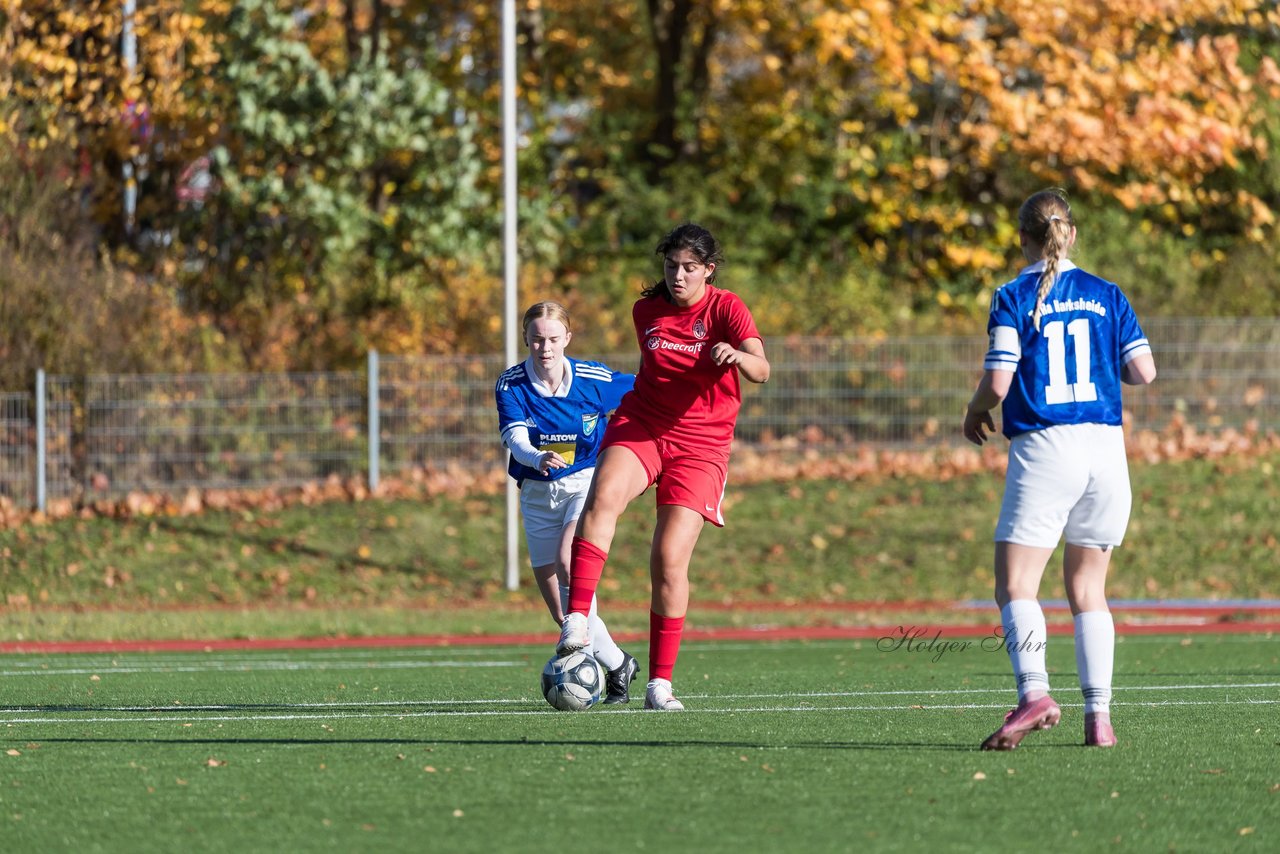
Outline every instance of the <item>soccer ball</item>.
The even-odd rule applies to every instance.
[[[600,700],[604,684],[604,671],[593,657],[582,652],[572,652],[565,655],[555,655],[546,663],[541,676],[541,685],[544,696],[550,705],[561,711],[582,711],[590,708]]]

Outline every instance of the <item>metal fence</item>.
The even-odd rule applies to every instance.
[[[1255,421],[1262,430],[1280,430],[1280,319],[1164,319],[1144,325],[1156,356],[1159,377],[1152,385],[1126,391],[1126,407],[1137,423],[1160,426],[1175,413],[1184,417],[1188,424],[1206,430],[1243,426]]]
[[[39,378],[37,394],[0,394],[0,495],[23,507],[55,498],[89,502],[134,491],[163,492],[190,488],[242,488],[291,485],[333,476],[369,478],[413,470],[479,469],[503,464],[491,388],[504,366],[501,356],[383,358],[371,353],[366,371],[265,374],[120,375]],[[738,441],[766,453],[802,450],[837,451],[865,445],[912,446],[959,443],[958,422],[981,369],[986,337],[779,338],[767,342],[774,375],[764,387],[746,383],[737,432]],[[1138,427],[1162,428],[1176,412],[1202,430],[1256,423],[1261,430],[1276,430],[1280,413],[1280,323],[1267,319],[1159,319],[1146,324],[1161,374],[1154,386],[1126,389],[1126,407]],[[620,370],[635,370],[636,353],[594,356]]]
[[[364,377],[350,373],[100,376],[83,381],[83,486],[93,493],[281,485],[286,486],[361,471],[365,464],[365,406],[367,398]],[[64,494],[69,485],[61,481],[53,493]]]
[[[501,465],[503,456],[498,439],[494,387],[498,376],[505,367],[501,355],[486,356],[413,358],[382,357],[378,380],[379,458],[383,471],[393,473],[416,467],[429,469],[466,468]]]
[[[34,454],[31,440],[32,436],[31,405],[32,397],[31,393],[0,393],[0,495],[23,507],[28,507],[35,503],[34,484]]]

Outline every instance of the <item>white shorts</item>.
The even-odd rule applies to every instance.
[[[531,565],[535,567],[551,565],[556,562],[564,529],[577,521],[583,510],[595,468],[587,468],[551,481],[524,480],[520,490],[520,504]]]
[[[1096,424],[1060,425],[1019,435],[1011,440],[1005,490],[994,541],[1054,549],[1064,534],[1069,545],[1105,548],[1119,545],[1123,539],[1131,510],[1131,489],[1122,427]]]

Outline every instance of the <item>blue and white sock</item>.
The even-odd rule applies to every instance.
[[[1086,713],[1109,713],[1114,665],[1115,632],[1113,619],[1110,611],[1087,611],[1074,616],[1075,651],[1081,689],[1084,699]]]
[[[1012,600],[1000,610],[1007,650],[1017,683],[1019,704],[1030,694],[1042,694],[1050,692],[1046,662],[1047,632],[1045,619],[1038,600]]]

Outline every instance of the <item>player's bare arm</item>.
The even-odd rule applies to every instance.
[[[1013,373],[1009,371],[986,370],[967,408],[962,427],[965,438],[980,447],[996,429],[990,412],[1005,399],[1012,385]]]
[[[1143,385],[1151,383],[1156,377],[1157,371],[1152,354],[1143,353],[1123,365],[1121,369],[1121,378],[1124,383],[1131,385]]]
[[[769,379],[771,368],[769,361],[765,355],[762,341],[758,338],[750,338],[743,341],[740,348],[735,348],[726,342],[717,343],[712,350],[712,358],[716,365],[736,365],[743,377],[754,383],[765,383]]]

